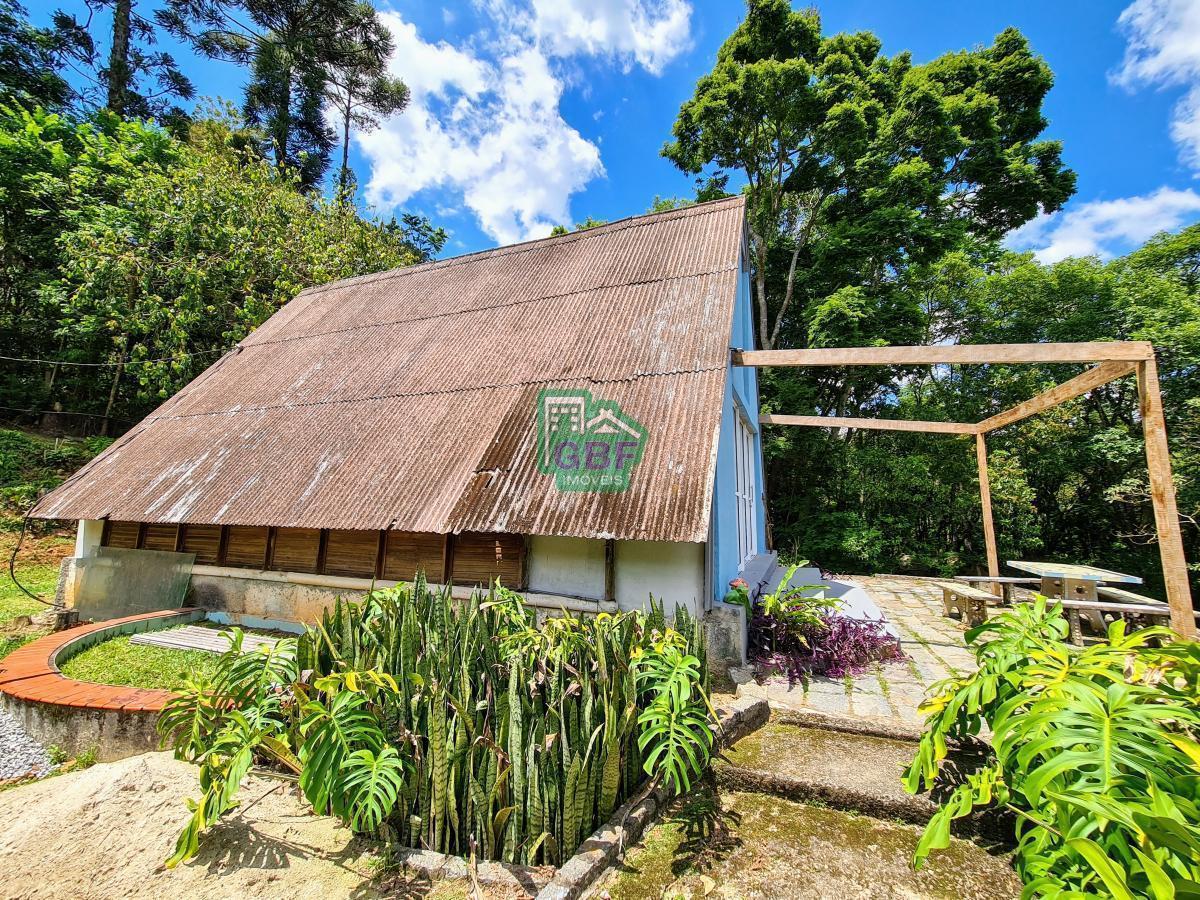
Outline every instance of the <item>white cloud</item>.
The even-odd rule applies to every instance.
[[[559,108],[564,86],[555,63],[582,54],[621,64],[627,72],[635,63],[654,75],[690,46],[691,4],[682,0],[476,0],[488,29],[459,45],[423,39],[414,25],[393,9],[379,13],[395,38],[390,70],[406,81],[412,93],[408,108],[373,132],[355,133],[354,138],[371,167],[365,193],[370,203],[389,208],[403,204],[422,191],[438,192],[435,203],[469,208],[485,233],[501,243],[543,236],[556,224],[570,225],[570,196],[604,173],[597,142],[587,140],[563,118]]]
[[[530,25],[536,39],[554,55],[567,56],[579,53],[618,59],[627,71],[635,62],[653,74],[659,74],[667,64],[691,47],[690,27],[692,8],[686,0],[531,0]]]
[[[490,237],[503,243],[547,235],[553,225],[569,223],[569,197],[603,172],[598,148],[565,121],[557,110],[563,86],[552,72],[546,56],[534,45],[517,46],[491,61],[468,50],[422,40],[414,26],[392,11],[380,15],[393,33],[396,45],[390,68],[407,82],[413,94],[408,109],[373,132],[356,134],[356,141],[372,167],[365,194],[371,203],[389,207],[400,205],[422,190],[443,189],[459,195]]]
[[[1180,149],[1181,159],[1193,169],[1200,170],[1200,0],[1136,0],[1119,15],[1118,24],[1127,37],[1126,51],[1121,67],[1112,75],[1115,82],[1129,89],[1145,86],[1184,87],[1188,90],[1174,107],[1170,132]]]
[[[1073,206],[1069,209],[1049,215],[1042,214],[1008,236],[1007,244],[1017,250],[1032,250],[1042,263],[1052,263],[1071,257],[1095,255],[1108,258],[1138,246],[1160,231],[1171,231],[1200,218],[1200,194],[1190,189],[1182,190],[1162,187],[1147,195],[1111,200],[1094,201]]]

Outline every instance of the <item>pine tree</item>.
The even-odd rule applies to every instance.
[[[176,99],[189,100],[194,96],[194,88],[170,54],[153,49],[157,42],[157,30],[154,22],[139,14],[135,0],[86,0],[88,16],[82,21],[62,10],[54,13],[54,36],[61,53],[74,60],[93,86],[80,92],[81,99],[103,106],[118,116],[167,119],[184,117],[183,110],[171,102]],[[101,27],[96,14],[110,9],[112,20],[108,35],[108,55],[105,63],[101,46],[94,34]]]
[[[331,90],[350,89],[349,115],[393,112],[401,97],[396,83],[380,81],[393,44],[370,3],[348,0],[169,0],[157,16],[160,23],[207,55],[249,66],[251,75],[243,101],[247,121],[266,131],[266,150],[280,169],[295,169],[304,187],[315,187],[328,167],[336,136],[323,117],[324,104]]]

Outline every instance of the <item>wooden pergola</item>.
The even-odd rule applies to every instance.
[[[1076,377],[978,423],[944,422],[821,416],[763,414],[761,424],[895,430],[975,436],[975,442],[989,576],[1000,576],[987,465],[986,434],[1047,410],[1121,377],[1136,375],[1149,478],[1158,541],[1173,629],[1183,637],[1195,638],[1196,629],[1168,449],[1168,444],[1153,346],[1148,342],[1103,342],[976,345],[914,346],[785,350],[733,351],[733,365],[755,367],[778,366],[830,367],[867,366],[909,366],[955,364],[1030,364],[1079,363],[1095,365]]]

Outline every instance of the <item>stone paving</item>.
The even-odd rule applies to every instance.
[[[890,624],[896,628],[907,660],[879,665],[875,671],[842,680],[818,677],[792,685],[781,679],[760,685],[751,681],[739,685],[738,694],[766,698],[773,708],[869,720],[891,729],[911,731],[919,727],[924,719],[917,710],[929,686],[945,678],[965,674],[974,670],[974,658],[963,642],[964,628],[957,619],[944,617],[941,592],[930,579],[908,576],[878,575],[843,577],[838,581],[853,581],[869,593]]]

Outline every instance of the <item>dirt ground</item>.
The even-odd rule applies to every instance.
[[[373,880],[380,870],[371,845],[356,838],[332,818],[316,816],[291,792],[291,786],[268,793],[285,782],[251,775],[242,786],[243,807],[202,838],[199,856],[171,871],[162,866],[187,815],[184,798],[197,794],[196,767],[174,760],[166,752],[138,756],[0,792],[0,880],[4,896],[20,900],[31,898],[206,898],[309,898],[318,899],[426,896],[445,898],[466,893],[460,886],[443,883],[433,886],[393,874]]]

